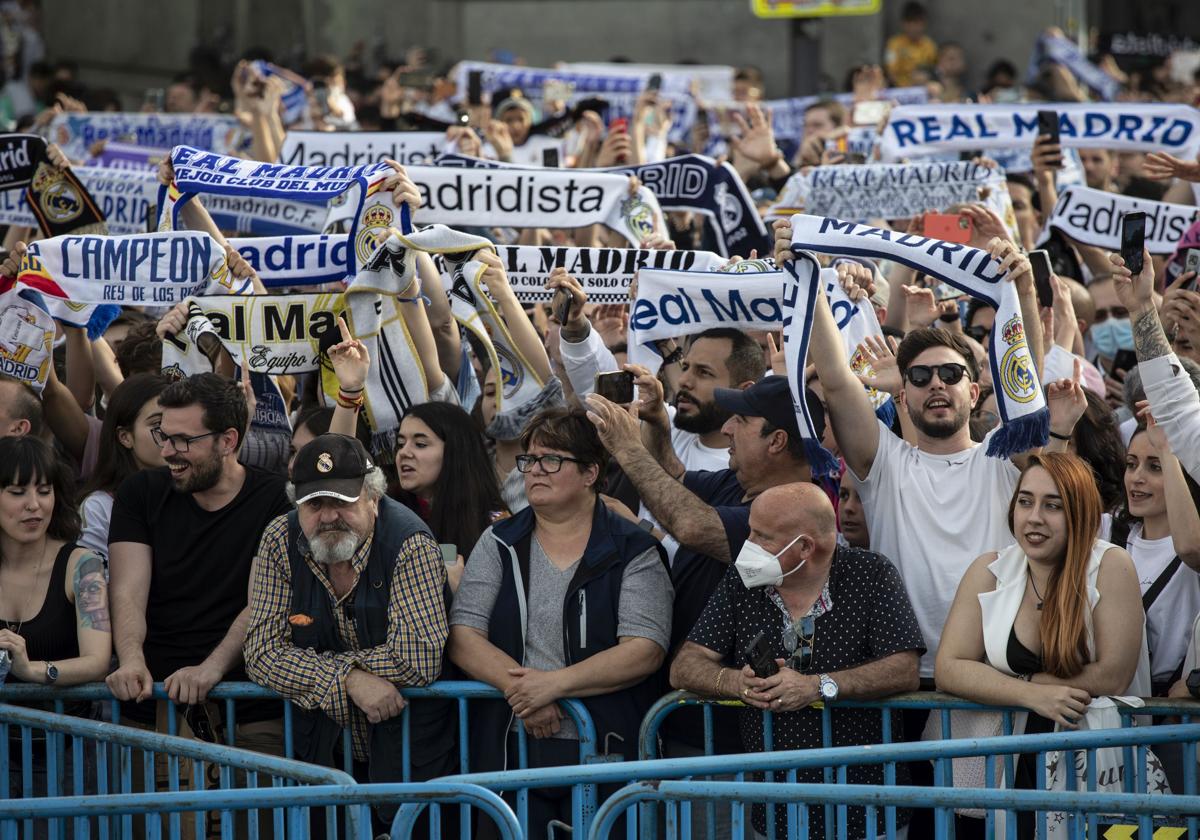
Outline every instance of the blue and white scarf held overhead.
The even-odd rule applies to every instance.
[[[996,387],[997,404],[1003,425],[991,438],[988,455],[1007,457],[1047,443],[1050,417],[1025,334],[1016,287],[997,272],[997,262],[986,251],[955,243],[948,243],[914,234],[904,234],[832,218],[798,215],[793,217],[792,250],[798,254],[804,251],[895,261],[927,274],[997,309],[996,324],[989,339],[989,362]],[[801,268],[792,270],[802,300],[808,300],[816,294],[808,288],[810,280]],[[805,337],[808,325],[793,325]],[[796,349],[807,353],[807,342],[802,340]],[[805,315],[811,321],[811,300]]]

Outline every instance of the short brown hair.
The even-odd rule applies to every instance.
[[[126,337],[114,351],[115,359],[124,379],[139,373],[160,373],[162,366],[162,341],[156,334],[156,322],[151,320],[133,324],[129,329]]]
[[[955,333],[931,328],[920,328],[909,331],[900,343],[896,354],[898,368],[903,376],[909,367],[920,354],[933,347],[946,347],[960,354],[963,358],[971,380],[976,383],[979,379],[979,371],[977,362],[971,348],[962,337]]]
[[[530,419],[521,435],[520,442],[522,450],[526,451],[536,443],[549,448],[565,451],[582,462],[581,468],[591,465],[597,466],[599,471],[594,488],[598,493],[603,484],[609,456],[594,426],[582,410],[563,407],[556,407],[543,410]]]

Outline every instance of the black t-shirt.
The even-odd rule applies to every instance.
[[[730,565],[682,546],[676,552],[671,572],[672,582],[675,592],[672,632],[672,651],[688,636]],[[745,493],[733,470],[715,471],[690,471],[685,473],[682,482],[686,488],[716,510],[726,531],[731,558],[736,558],[749,534],[749,519],[750,501],[743,501]]]
[[[838,548],[832,562],[828,584],[832,608],[815,619],[811,666],[803,673],[818,674],[846,670],[910,649],[922,655],[926,648],[912,607],[896,568],[882,555],[857,548]],[[761,630],[777,658],[788,658],[782,639],[785,619],[781,610],[770,597],[767,586],[747,590],[735,568],[729,569],[687,640],[722,654],[726,663],[741,670],[748,662],[744,649]],[[822,747],[822,711],[811,709],[774,714],[773,750],[779,751]],[[832,713],[832,746],[851,746],[882,743],[882,716],[877,710],[842,708]],[[762,711],[748,707],[741,711],[739,724],[745,751],[763,751]],[[847,779],[850,784],[883,784],[883,770],[879,765],[849,767]],[[866,821],[862,807],[849,809],[849,836],[863,836]],[[810,808],[810,833],[823,837],[823,809]],[[797,782],[822,782],[820,769],[797,772]],[[755,827],[764,832],[761,808],[756,808]],[[777,810],[777,820],[786,819],[786,810]],[[898,775],[897,784],[906,783]]]
[[[713,593],[731,565],[681,546],[676,553],[671,572],[675,595],[673,612],[671,645],[673,652],[687,638]],[[715,471],[688,471],[683,478],[683,485],[716,510],[725,529],[731,558],[736,558],[749,534],[749,519],[750,501],[743,501],[745,492],[732,470]],[[703,718],[699,709],[684,708],[666,718],[663,729],[668,738],[697,747],[703,746]],[[723,707],[713,708],[715,751],[722,755],[741,751],[736,726],[736,711]]]
[[[201,663],[222,640],[237,616],[247,606],[247,591],[253,558],[268,522],[291,510],[283,477],[247,466],[244,484],[235,498],[220,510],[206,512],[190,495],[175,491],[167,468],[140,471],[123,482],[115,495],[109,531],[109,543],[130,542],[151,546],[152,568],[146,613],[147,632],[143,649],[147,666],[156,681],[161,681],[178,669]],[[223,677],[227,681],[247,680],[244,668],[240,664]],[[126,712],[135,717],[144,717],[147,709]]]

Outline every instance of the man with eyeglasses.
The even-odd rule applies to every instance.
[[[766,489],[750,507],[750,536],[711,598],[670,669],[672,686],[707,696],[744,702],[738,723],[745,751],[765,750],[762,709],[775,713],[772,748],[779,751],[822,747],[822,712],[809,708],[814,702],[881,697],[917,688],[919,657],[925,647],[913,610],[895,567],[884,556],[858,548],[838,547],[835,513],[827,496],[816,485],[796,483]],[[879,743],[884,739],[879,711],[842,709],[835,714],[832,747]],[[774,661],[776,673],[757,676],[748,653],[760,635],[763,648]],[[849,784],[883,784],[881,767],[850,768]],[[865,836],[863,809],[851,809],[848,815],[849,837]],[[810,809],[809,833],[823,837],[823,809]],[[820,770],[801,772],[798,782],[821,782]],[[765,814],[760,806],[754,813],[755,829],[765,833]],[[785,825],[786,814],[781,808],[776,815],[776,826]]]
[[[247,402],[239,383],[214,373],[201,373],[171,384],[160,394],[161,426],[153,432],[167,466],[138,472],[121,484],[114,501],[109,537],[112,612],[119,667],[106,681],[122,704],[122,720],[143,728],[164,727],[165,705],[148,703],[155,680],[162,680],[171,700],[185,707],[182,733],[217,738],[223,722],[217,708],[206,704],[207,693],[221,680],[246,681],[241,649],[249,618],[247,595],[252,563],[261,534],[271,520],[291,509],[281,477],[238,463],[238,454],[248,423]],[[239,702],[235,730],[237,746],[282,754],[282,729],[278,702]]]

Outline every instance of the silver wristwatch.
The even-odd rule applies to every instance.
[[[822,700],[827,701],[834,701],[838,698],[839,692],[839,687],[835,680],[827,674],[819,674],[819,690]]]

